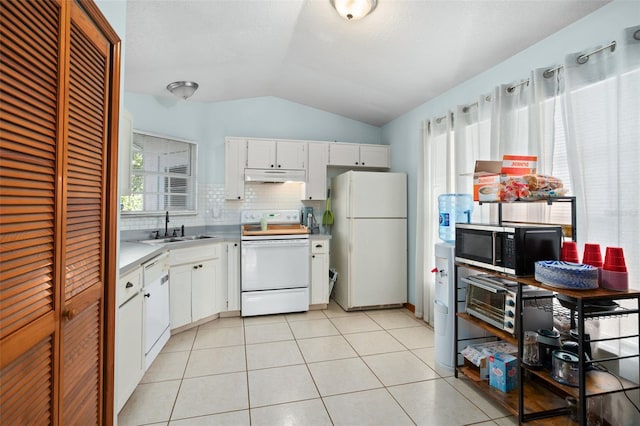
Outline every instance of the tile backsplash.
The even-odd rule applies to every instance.
[[[234,225],[239,224],[241,211],[252,209],[299,209],[303,206],[302,198],[305,184],[299,183],[271,184],[250,183],[245,185],[245,200],[224,200],[224,184],[211,184],[199,185],[198,192],[198,208],[197,215],[175,215],[171,217],[170,228],[182,226],[193,227],[217,225]],[[120,231],[164,229],[166,217],[162,216],[120,216]],[[316,218],[320,220],[325,205],[325,201],[305,201],[304,205],[313,207]]]

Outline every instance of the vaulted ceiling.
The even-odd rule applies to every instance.
[[[208,102],[267,96],[274,96],[374,125],[380,126],[532,45],[606,4],[610,0],[378,0],[378,6],[372,14],[359,21],[346,21],[337,14],[328,0],[128,0],[124,82],[126,91],[172,98],[165,85],[178,80],[194,80],[201,86],[187,102]]]

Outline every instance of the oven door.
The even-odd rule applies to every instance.
[[[242,291],[253,291],[309,287],[309,239],[280,240],[254,240],[241,242],[241,283]]]
[[[467,284],[466,293],[466,310],[468,314],[477,318],[502,330],[505,329],[505,314],[506,302],[508,291],[504,288],[471,276],[462,279],[463,282]]]

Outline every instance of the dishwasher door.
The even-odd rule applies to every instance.
[[[144,265],[144,285],[143,289],[144,299],[144,325],[145,347],[145,363],[148,368],[167,341],[170,334],[169,329],[170,324],[169,301],[169,282],[168,259],[168,255],[163,255]]]

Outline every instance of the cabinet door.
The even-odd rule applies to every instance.
[[[226,311],[235,311],[240,310],[240,258],[239,254],[240,250],[239,243],[236,242],[232,243],[227,243],[227,302]]]
[[[328,297],[328,288],[329,284],[328,275],[329,271],[328,258],[328,254],[312,254],[311,263],[311,289],[310,304],[326,304],[329,302]]]
[[[334,143],[330,143],[329,152],[329,166],[358,166],[360,162],[359,146],[358,144],[340,143]]]
[[[307,180],[305,190],[305,199],[312,200],[322,200],[326,199],[327,181],[327,168],[329,156],[329,143],[308,143],[307,147],[308,155]]]
[[[244,139],[230,138],[225,139],[225,199],[230,200],[239,200],[244,199],[244,170],[246,162],[246,142]]]
[[[200,262],[191,266],[192,270],[192,292],[191,296],[192,322],[194,322],[217,313],[216,298],[216,284],[220,282],[220,259],[213,259]]]
[[[389,168],[390,166],[389,146],[383,145],[360,145],[360,165],[367,167],[376,167]]]
[[[276,168],[289,169],[305,169],[306,151],[306,143],[302,141],[277,141],[276,160]]]
[[[134,296],[119,307],[118,312],[116,338],[117,340],[116,351],[116,411],[119,412],[133,392],[144,374],[143,363],[143,306],[142,295],[138,292]]]
[[[192,296],[191,291],[191,285],[192,265],[182,265],[178,266],[172,266],[170,270],[170,310],[171,330],[190,323],[192,317],[191,300]]]
[[[276,141],[272,140],[261,140],[247,139],[247,158],[246,167],[249,168],[265,169],[272,168],[276,168]]]

